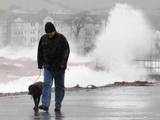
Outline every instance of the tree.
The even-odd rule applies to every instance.
[[[82,29],[86,26],[85,25],[92,23],[93,25],[93,23],[97,23],[99,21],[95,21],[93,17],[92,17],[88,11],[83,11],[85,12],[81,12],[73,15],[68,19],[65,21],[71,28],[71,30],[74,35],[74,36],[78,41],[78,38]]]
[[[81,33],[80,34],[81,40],[79,44],[79,46],[81,49],[81,53],[85,55],[92,51],[95,47],[95,38],[97,31],[97,30],[94,24],[87,24],[87,26],[86,24],[84,28],[83,28]]]
[[[90,14],[89,12],[85,11],[84,12],[78,13],[73,15],[66,21],[69,25],[71,28],[71,33],[73,34],[74,40],[73,42],[75,43],[77,50],[77,52],[84,55],[91,51],[94,47],[94,43],[96,32],[97,34],[97,29],[95,25],[100,23],[101,22],[97,20],[95,16]]]

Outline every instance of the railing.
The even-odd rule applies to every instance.
[[[137,61],[140,66],[141,67],[145,69],[147,69],[145,70],[149,73],[147,74],[159,74],[160,76],[160,57],[159,59],[157,58],[147,58],[149,59],[137,60],[136,59],[136,63]]]

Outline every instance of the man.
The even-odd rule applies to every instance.
[[[55,111],[60,111],[61,109],[61,104],[63,100],[65,92],[64,81],[65,70],[67,66],[67,63],[70,51],[69,45],[65,37],[61,34],[57,32],[54,26],[51,22],[49,22],[45,24],[45,30],[46,34],[44,34],[41,38],[39,42],[37,58],[38,66],[39,70],[40,69],[44,68],[44,83],[42,93],[42,105],[39,106],[39,109],[41,109],[45,111],[48,111],[49,109],[51,97],[51,95],[53,80],[54,78],[55,90]]]

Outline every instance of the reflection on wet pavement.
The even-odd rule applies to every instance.
[[[53,120],[53,118],[56,120],[63,120],[64,116],[62,112],[56,112],[54,113],[56,114],[52,115],[48,112],[36,112],[38,113],[34,113],[34,120]]]
[[[36,114],[34,113],[33,109],[33,100],[27,95],[12,96],[0,97],[0,120],[90,120],[88,119],[95,120],[159,120],[160,116],[160,85],[154,86],[146,86],[136,87],[132,86],[128,87],[114,87],[99,89],[90,90],[68,91],[66,93],[62,108],[62,112],[54,112],[54,94],[52,94],[51,106],[49,112],[40,111]]]

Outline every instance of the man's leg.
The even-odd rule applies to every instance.
[[[61,72],[55,72],[54,76],[55,80],[54,83],[55,81],[55,108],[56,106],[55,110],[59,111],[61,107],[61,104],[63,100],[65,92],[64,81],[64,76],[65,72],[63,71],[59,71]]]
[[[53,81],[53,75],[52,71],[45,68],[44,69],[44,81],[42,93],[42,105],[48,107],[49,109],[51,97],[51,93]]]

